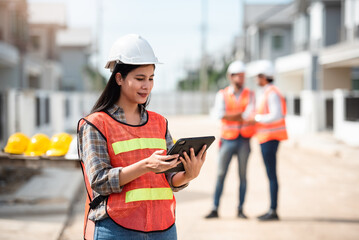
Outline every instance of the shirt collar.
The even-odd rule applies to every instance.
[[[124,111],[123,109],[116,104],[113,104],[113,106],[107,109],[107,112],[113,116],[118,120],[122,122],[126,122]],[[140,112],[141,123],[146,121],[147,120],[147,116],[145,107],[143,105],[139,104]]]
[[[229,91],[231,94],[235,94],[235,90],[233,86],[231,85],[229,85]],[[241,87],[237,93],[241,93],[243,89],[243,86],[242,89]]]

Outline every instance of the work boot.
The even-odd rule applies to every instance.
[[[213,210],[206,216],[204,217],[207,219],[216,218],[220,217],[218,215],[218,211],[217,210]]]
[[[238,219],[239,218],[247,219],[248,217],[243,213],[243,209],[239,209],[237,215]]]
[[[270,209],[267,213],[258,217],[258,220],[263,221],[278,220],[279,220],[279,218],[276,212],[276,210],[272,209]]]

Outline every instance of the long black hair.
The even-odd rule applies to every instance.
[[[91,111],[91,113],[98,112],[106,110],[111,107],[116,103],[119,98],[121,94],[121,87],[117,84],[116,79],[116,74],[119,73],[121,74],[122,78],[126,78],[127,75],[132,71],[139,67],[144,66],[142,65],[136,65],[124,64],[120,63],[122,64],[116,64],[111,76],[106,86],[98,100],[96,102]],[[145,108],[148,104],[148,98],[146,102],[146,103],[142,104]]]

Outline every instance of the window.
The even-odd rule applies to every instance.
[[[346,97],[345,100],[345,119],[348,121],[359,121],[359,97]]]
[[[281,35],[273,35],[272,38],[272,48],[276,50],[281,50],[283,47],[283,36]]]
[[[300,116],[301,108],[300,110],[301,105],[300,98],[294,98],[294,115]]]
[[[29,88],[33,88],[35,89],[40,88],[40,80],[38,76],[29,75],[28,79],[29,83]]]
[[[70,101],[67,97],[65,100],[65,116],[67,119],[70,115]]]
[[[46,97],[45,100],[45,124],[51,123],[50,122],[50,101],[49,97]]]
[[[32,49],[37,50],[41,49],[40,48],[40,36],[34,35],[32,36],[31,37],[31,45]]]
[[[41,124],[41,101],[40,97],[36,97],[36,125],[38,128]]]
[[[326,119],[326,129],[331,130],[333,129],[334,123],[334,110],[333,105],[334,107],[334,102],[332,98],[329,98],[325,100]]]

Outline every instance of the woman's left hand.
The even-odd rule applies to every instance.
[[[190,155],[189,155],[185,152],[183,153],[184,157],[180,157],[180,161],[183,163],[185,171],[184,173],[185,177],[188,181],[190,181],[198,176],[200,172],[202,165],[203,165],[206,158],[206,153],[205,151],[207,147],[205,144],[200,151],[196,156],[192,147],[190,150]]]

